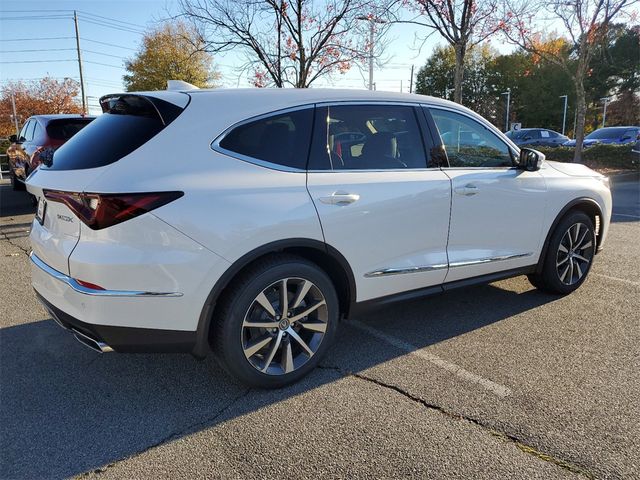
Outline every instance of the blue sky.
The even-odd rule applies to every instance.
[[[97,99],[104,94],[122,90],[123,60],[135,54],[142,37],[141,32],[165,18],[177,6],[174,0],[113,0],[109,1],[93,0],[25,0],[19,1],[3,0],[0,7],[0,82],[19,79],[32,80],[46,76],[79,78],[72,14],[73,9],[78,12],[86,91],[91,113],[98,113]],[[411,64],[415,64],[417,70],[440,39],[433,34],[420,53],[413,48],[415,28],[407,25],[392,26],[388,36],[392,41],[387,50],[388,63],[374,72],[377,89],[399,91],[402,80],[404,91],[408,90]],[[242,62],[234,52],[214,57],[214,62],[222,75],[221,84],[226,87],[249,86],[248,79],[238,76],[237,66]],[[313,85],[349,88],[365,88],[367,73],[354,68],[346,74],[336,76]]]

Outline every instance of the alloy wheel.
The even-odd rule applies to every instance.
[[[254,368],[263,373],[271,375],[282,375],[291,373],[301,367],[317,352],[328,328],[328,315],[325,297],[317,286],[310,281],[302,278],[284,278],[273,283],[258,294],[249,307],[245,315],[242,326],[242,346],[245,357]]]
[[[581,280],[588,270],[593,258],[594,250],[594,240],[592,232],[584,223],[575,223],[569,227],[563,236],[560,242],[556,258],[556,265],[557,273],[561,282],[566,285],[573,285]]]

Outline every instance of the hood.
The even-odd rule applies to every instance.
[[[554,169],[562,173],[570,176],[583,177],[603,177],[603,175],[597,172],[582,164],[574,163],[569,163],[553,161],[545,161],[545,164]]]

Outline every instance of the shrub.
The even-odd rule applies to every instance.
[[[623,145],[606,145],[600,144],[583,150],[583,163],[591,168],[632,169],[638,169],[640,165],[640,154],[632,152],[633,144]],[[564,162],[572,162],[575,149],[568,147],[558,147],[554,148],[546,147],[539,147],[538,150],[545,154],[548,160]]]

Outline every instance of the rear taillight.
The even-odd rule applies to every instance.
[[[166,204],[183,196],[183,192],[163,192],[141,193],[115,194],[82,193],[44,190],[44,195],[47,200],[64,204],[84,223],[93,230],[98,230],[129,220]]]

